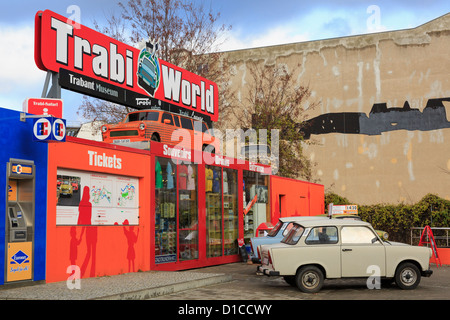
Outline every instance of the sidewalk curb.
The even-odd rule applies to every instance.
[[[217,275],[213,276],[203,279],[198,280],[194,280],[157,287],[144,289],[132,292],[128,292],[90,299],[93,300],[145,300],[169,294],[186,290],[193,289],[205,286],[227,282],[232,281],[232,275],[222,274],[224,275]]]

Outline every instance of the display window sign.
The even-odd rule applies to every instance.
[[[214,82],[171,64],[158,58],[158,45],[149,43],[146,48],[140,50],[70,20],[51,11],[47,10],[37,12],[35,23],[35,60],[38,67],[45,71],[58,72],[60,85],[64,88],[138,109],[147,109],[155,104],[154,99],[181,108],[209,118],[213,121],[218,121],[218,87]]]
[[[57,172],[57,198],[56,225],[139,225],[139,179],[137,178],[99,173],[59,169]]]
[[[248,162],[248,170],[266,175],[270,175],[271,173],[271,167],[269,166],[251,162]]]

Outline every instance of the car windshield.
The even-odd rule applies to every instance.
[[[154,69],[154,67],[150,61],[151,60],[146,59],[142,59],[144,60],[142,61],[145,66],[151,70],[149,71],[153,71]]]
[[[159,117],[159,113],[154,111],[149,111],[151,112],[137,112],[128,114],[128,115],[124,122],[144,121],[157,121]]]
[[[291,229],[287,235],[285,236],[281,242],[284,243],[291,245],[296,245],[304,231],[304,227],[298,224],[296,224],[294,223]]]
[[[267,235],[267,236],[271,237],[275,237],[278,233],[282,227],[283,226],[283,222],[282,221],[278,221],[278,223],[274,226],[275,227],[271,229]]]

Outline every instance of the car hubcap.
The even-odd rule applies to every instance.
[[[312,288],[316,286],[318,282],[318,278],[317,274],[312,272],[307,272],[303,277],[303,285],[304,283],[305,287]]]
[[[402,271],[401,278],[402,282],[406,285],[411,285],[415,283],[416,279],[416,275],[414,271],[408,268]]]

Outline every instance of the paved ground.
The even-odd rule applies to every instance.
[[[243,263],[236,263],[219,266],[198,269],[194,271],[231,274],[234,279],[231,281],[158,297],[154,299],[173,300],[275,300],[281,301],[292,300],[450,300],[450,266],[438,267],[432,266],[433,274],[430,278],[422,278],[420,285],[414,290],[401,290],[394,284],[387,287],[382,286],[380,290],[371,290],[367,288],[366,279],[336,280],[326,280],[325,285],[318,294],[308,294],[300,292],[297,288],[289,286],[281,277],[269,277],[256,274],[256,265],[250,265]]]
[[[175,272],[151,271],[149,272],[140,272],[94,278],[82,279],[77,282],[61,282],[38,284],[20,287],[0,286],[0,300],[142,300],[175,292],[187,290],[233,280],[231,274],[217,274],[213,272],[197,272],[185,271]]]
[[[394,285],[376,290],[368,290],[365,279],[351,280],[327,280],[321,291],[316,294],[306,294],[301,292],[296,288],[289,286],[281,277],[269,277],[256,274],[256,266],[243,263],[230,264],[177,272],[168,272],[156,271],[125,274],[116,276],[82,279],[80,283],[80,289],[69,289],[66,282],[33,285],[18,288],[0,287],[0,300],[93,300],[97,299],[104,300],[190,300],[216,301],[227,300],[254,301],[258,300],[271,301],[304,300],[430,300],[450,300],[450,266],[444,266],[439,268],[432,266],[434,273],[430,278],[423,278],[418,288],[411,291],[400,290]]]

